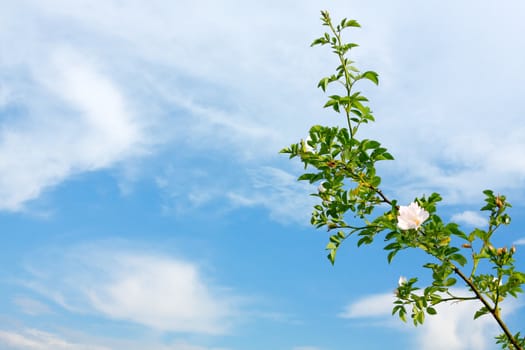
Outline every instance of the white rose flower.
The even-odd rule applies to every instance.
[[[424,221],[429,218],[429,213],[418,205],[415,201],[408,206],[400,206],[399,210],[399,214],[397,218],[398,222],[397,226],[403,230],[414,229],[418,229]]]

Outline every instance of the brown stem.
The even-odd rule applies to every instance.
[[[457,267],[453,265],[454,267],[454,272],[469,286],[476,296],[489,311],[498,324],[505,334],[516,350],[524,350],[517,342],[517,341],[509,330],[506,325],[500,317],[498,312],[497,307],[491,307],[485,298],[481,294],[474,285],[471,280],[466,277]]]
[[[462,301],[475,300],[479,298],[475,297],[451,297],[449,298],[445,298],[441,299],[434,304],[435,305],[436,305],[443,302],[455,301],[460,302]]]
[[[383,200],[385,202],[391,205],[392,205],[392,202],[385,196],[381,190],[374,187],[371,187]]]
[[[383,201],[384,202],[390,205],[392,205],[392,203],[381,190],[373,186],[366,183],[363,183],[365,186],[371,189],[379,195]],[[400,207],[396,206],[397,209],[400,209],[398,208]]]

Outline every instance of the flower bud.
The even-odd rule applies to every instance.
[[[407,284],[407,280],[406,277],[402,276],[401,275],[398,281],[398,285],[400,286],[404,286],[403,285]]]
[[[497,207],[501,209],[504,205],[504,199],[498,195],[495,199],[495,203]]]
[[[472,245],[467,243],[465,243],[461,246],[464,248],[472,248]]]
[[[315,150],[307,143],[312,140],[308,136],[306,140],[301,140],[301,145],[303,154],[304,153],[311,153]]]
[[[318,187],[318,192],[320,193],[324,193],[326,192],[326,188],[322,185],[324,184],[322,182]]]
[[[511,250],[510,248],[510,253],[513,254],[516,252],[516,248],[515,245],[512,245]]]
[[[335,168],[337,164],[335,160],[331,160],[327,162],[326,165],[331,168]]]

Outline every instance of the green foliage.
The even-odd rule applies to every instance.
[[[392,314],[396,314],[405,322],[409,313],[414,325],[424,324],[425,316],[437,314],[435,306],[444,302],[460,302],[468,300],[480,301],[480,309],[473,315],[474,319],[490,314],[498,323],[505,333],[495,339],[503,348],[523,350],[524,339],[519,333],[512,335],[500,317],[500,303],[509,295],[514,297],[523,292],[522,287],[525,282],[525,274],[515,270],[514,261],[515,247],[495,248],[492,243],[494,232],[503,225],[510,225],[511,219],[505,210],[511,206],[504,196],[485,189],[485,204],[480,210],[488,213],[486,229],[478,228],[469,233],[464,233],[456,223],[443,221],[437,210],[441,197],[438,193],[416,198],[409,207],[399,206],[396,200],[388,198],[380,189],[381,178],[376,171],[376,162],[395,159],[379,141],[355,137],[361,126],[375,121],[367,99],[356,87],[359,81],[366,80],[379,85],[378,73],[371,71],[360,72],[348,55],[358,44],[342,42],[342,34],[345,29],[361,27],[357,21],[345,19],[335,26],[327,11],[321,11],[321,22],[329,29],[322,36],[314,40],[311,46],[328,46],[337,57],[339,62],[334,74],[321,78],[317,86],[324,92],[340,88],[339,92],[329,96],[324,106],[343,116],[346,127],[312,126],[306,139],[281,150],[291,158],[299,158],[303,164],[306,172],[298,179],[318,184],[318,191],[312,195],[319,198],[319,203],[314,206],[310,223],[318,228],[325,227],[329,233],[329,240],[326,246],[329,261],[334,265],[338,251],[347,239],[356,236],[358,246],[374,243],[377,236],[382,234],[389,264],[400,251],[408,249],[423,250],[431,260],[422,266],[432,275],[432,282],[424,287],[417,287],[418,278],[400,279]],[[467,287],[471,294],[464,296],[455,295],[450,288],[459,282]],[[478,273],[479,264],[484,264],[484,270],[492,273]],[[461,269],[466,266],[471,267],[470,275],[465,274]]]
[[[501,334],[496,337],[496,343],[501,345],[503,350],[504,349],[515,350],[521,348],[525,348],[525,336],[521,336],[520,331],[513,336],[514,340],[515,338],[516,344],[512,343],[509,339],[509,338],[505,333]]]

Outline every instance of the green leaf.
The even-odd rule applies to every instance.
[[[424,312],[420,311],[418,311],[415,316],[414,321],[414,325],[423,324],[424,322],[425,316]]]
[[[341,25],[343,28],[350,27],[361,27],[361,25],[355,20],[348,20],[344,19],[341,24]]]
[[[444,285],[448,287],[455,285],[457,281],[455,278],[449,278],[445,281]]]
[[[324,105],[324,109],[325,108],[332,106],[335,111],[338,112],[340,111],[339,104],[339,98],[331,97],[331,99],[327,101],[328,102]]]
[[[492,190],[486,189],[488,190],[484,190],[483,192],[486,196],[490,197],[494,197],[494,194]]]
[[[488,236],[488,233],[486,231],[476,228],[472,233],[477,237],[484,241],[487,240]]]
[[[298,181],[307,180],[309,181],[313,179],[317,174],[311,173],[305,173],[298,177]]]
[[[324,45],[330,42],[329,41],[326,37],[321,37],[316,39],[311,43],[310,47],[312,47],[318,45]]]
[[[333,266],[335,263],[335,259],[337,251],[338,250],[332,249],[334,250],[331,250],[329,254],[328,253],[327,257],[330,261]]]
[[[359,247],[364,244],[371,244],[373,242],[373,238],[372,238],[369,236],[362,236],[364,237],[360,238],[357,244],[358,246]]]
[[[394,250],[390,252],[387,257],[388,263],[390,264],[396,254],[397,254],[398,250]]]
[[[382,154],[381,155],[381,156],[376,159],[378,160],[394,160],[394,158],[390,153],[386,152]]]
[[[400,311],[403,307],[402,305],[397,305],[393,308],[392,312],[392,316],[393,315]]]
[[[331,99],[327,101],[323,107],[325,108],[335,105],[333,104],[338,104],[339,102],[340,101],[333,99]]]
[[[469,240],[469,239],[466,234],[459,229],[457,224],[453,223],[449,223],[446,227],[450,232],[452,234],[461,238],[465,240]]]
[[[477,311],[474,316],[474,320],[488,313],[490,311],[485,307],[483,307]]]
[[[379,84],[378,75],[376,72],[372,71],[365,71],[361,76],[362,78],[370,80],[372,82],[377,85]]]
[[[385,250],[399,250],[401,248],[401,244],[397,242],[393,242],[382,248]]]
[[[363,140],[361,144],[362,149],[364,150],[373,149],[377,149],[380,145],[381,144],[377,141],[371,140]]]
[[[329,82],[330,82],[330,78],[326,77],[322,79],[321,79],[318,84],[317,87],[320,87],[323,91],[324,93],[326,90],[326,88]]]
[[[406,312],[404,309],[399,312],[399,316],[402,321],[406,323],[407,321],[406,316]]]
[[[437,312],[434,308],[430,307],[429,306],[426,310],[428,314],[432,315],[436,315],[437,313]]]
[[[326,247],[325,249],[328,250],[333,250],[337,249],[337,245],[333,242],[329,242]]]
[[[455,261],[459,263],[462,267],[463,266],[467,263],[467,260],[463,255],[459,254],[454,254],[450,256],[450,259]]]

